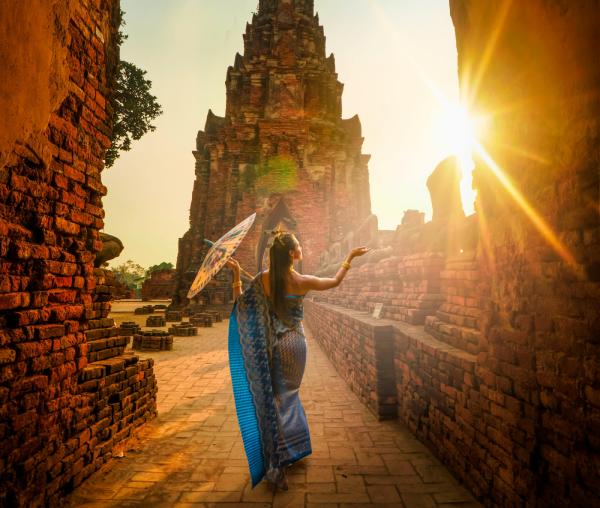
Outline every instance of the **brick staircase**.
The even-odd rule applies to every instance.
[[[446,303],[442,304],[433,316],[428,316],[425,321],[425,331],[438,340],[474,355],[480,354],[479,343],[483,329],[482,313],[479,308],[479,300],[477,296],[477,286],[479,278],[479,273],[475,260],[476,252],[466,252],[448,258],[440,275],[446,294]]]
[[[427,317],[435,314],[441,302],[445,300],[440,273],[444,265],[444,253],[421,253],[401,258],[397,264],[397,271],[395,275],[390,273],[391,263],[387,260],[382,260],[378,275],[382,281],[382,292],[384,307],[382,311],[382,316],[396,321],[402,321],[414,325],[423,325]],[[387,291],[383,291],[384,287]]]

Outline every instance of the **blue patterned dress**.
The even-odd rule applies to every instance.
[[[252,479],[253,489],[263,478],[272,483],[279,483],[282,479],[282,468],[312,453],[309,430],[305,414],[298,394],[304,372],[306,360],[306,341],[302,325],[303,311],[303,297],[290,297],[290,314],[282,321],[278,319],[264,289],[260,273],[244,293],[236,300],[230,321],[229,338],[229,360],[237,414]]]

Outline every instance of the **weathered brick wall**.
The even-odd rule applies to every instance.
[[[501,2],[450,0],[451,14],[456,28],[460,85],[471,116],[490,115],[488,123],[477,135],[489,158],[475,152],[474,186],[479,191],[476,206],[484,225],[477,260],[481,267],[479,294],[483,316],[476,374],[480,380],[479,396],[482,412],[469,424],[475,428],[474,441],[487,449],[485,460],[475,460],[473,466],[484,479],[480,486],[490,498],[489,506],[600,506],[600,347],[600,219],[599,215],[600,77],[600,6],[596,0]],[[504,172],[514,189],[504,186],[493,170]],[[473,79],[480,81],[473,91]],[[539,226],[541,219],[548,229]]]
[[[380,419],[396,418],[397,408],[393,356],[393,338],[391,322],[382,322],[367,316],[362,312],[346,309],[325,303],[317,303],[305,299],[305,323],[311,331],[316,340],[335,366],[337,371],[363,403]]]
[[[488,491],[487,475],[498,460],[505,461],[507,456],[503,448],[508,442],[501,437],[502,425],[500,421],[508,411],[485,398],[487,391],[479,392],[480,381],[475,374],[477,357],[435,339],[420,327],[405,329],[394,327],[394,358],[395,362],[399,417],[418,438],[429,446],[436,455],[479,497]],[[485,409],[488,416],[487,422],[491,423],[489,435],[481,433],[480,417]],[[499,459],[491,459],[493,452]]]
[[[118,55],[117,36],[119,13],[119,0],[79,0],[71,2],[55,1],[50,13],[28,1],[3,5],[3,13],[12,6],[20,11],[14,31],[4,32],[3,49],[47,56],[51,64],[50,88],[36,61],[19,62],[33,75],[14,79],[39,83],[40,94],[49,94],[51,99],[24,103],[19,107],[30,108],[25,117],[37,119],[33,128],[6,122],[1,125],[2,139],[11,139],[10,150],[0,154],[0,478],[0,505],[16,507],[54,505],[65,490],[70,490],[110,458],[114,449],[139,425],[155,414],[155,387],[151,361],[139,362],[136,356],[123,354],[126,343],[108,315],[117,283],[112,274],[94,268],[95,253],[102,249],[99,232],[103,227],[102,197],[108,192],[101,182],[104,153],[110,142],[115,72]],[[40,26],[38,16],[43,16],[44,31],[49,27],[51,44],[43,37],[22,37],[21,25]],[[2,98],[10,78],[1,80]],[[0,24],[11,18],[14,12],[0,18]],[[5,102],[0,101],[3,115]],[[24,98],[17,94],[14,101]]]
[[[447,299],[446,290],[440,275],[445,265],[445,254],[424,252],[405,256],[387,258],[375,263],[368,263],[349,272],[340,286],[332,291],[319,295],[318,300],[357,310],[373,312],[378,304],[384,304],[380,315],[394,321],[401,321],[416,325],[423,324],[428,316],[435,316],[438,309]]]
[[[481,300],[478,295],[486,293],[488,287],[480,283],[480,273],[476,257],[476,252],[466,252],[449,256],[445,262],[444,268],[439,275],[444,284],[443,290],[446,294],[444,303],[440,305],[434,316],[428,316],[425,321],[425,330],[435,338],[452,346],[475,355],[480,354],[480,343],[486,323],[485,314],[481,309]],[[481,347],[485,347],[483,343]]]

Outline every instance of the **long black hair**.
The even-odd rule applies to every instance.
[[[280,319],[284,319],[287,314],[289,309],[289,305],[286,293],[286,280],[292,281],[291,273],[294,259],[290,252],[296,251],[297,245],[296,240],[293,234],[278,233],[275,238],[272,245],[269,250],[269,267],[270,293],[274,311]]]

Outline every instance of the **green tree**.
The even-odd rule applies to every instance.
[[[152,266],[146,271],[146,277],[150,277],[152,272],[159,270],[170,269],[174,269],[174,267],[173,263],[162,262],[161,264]]]
[[[156,127],[150,123],[163,113],[156,97],[151,94],[152,81],[145,79],[147,72],[126,61],[120,61],[117,69],[116,86],[114,105],[114,124],[110,147],[107,152],[105,160],[106,167],[112,167],[120,155],[119,151],[131,151],[132,140],[140,140],[146,133],[155,131]],[[129,37],[119,30],[119,45]],[[121,10],[121,26],[126,25],[122,17],[125,13]]]
[[[129,275],[137,277],[146,277],[146,269],[130,260],[129,260],[124,263],[112,269],[113,272],[121,274],[126,276]]]

